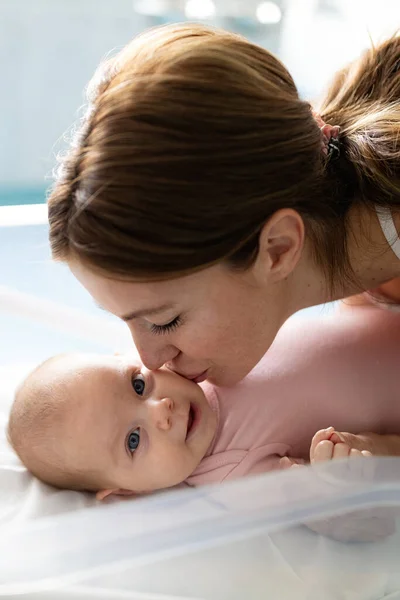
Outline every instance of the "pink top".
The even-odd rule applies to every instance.
[[[202,386],[211,405],[218,414],[218,426],[216,435],[205,457],[195,471],[186,481],[189,485],[212,483],[279,468],[279,459],[285,455],[298,459],[308,460],[311,440],[317,430],[333,426],[339,431],[358,433],[369,431],[380,433],[400,433],[400,400],[399,395],[400,365],[400,315],[378,310],[372,307],[358,307],[344,312],[339,318],[335,315],[310,321],[292,320],[284,325],[269,351],[245,380],[231,388],[215,388],[205,382]]]

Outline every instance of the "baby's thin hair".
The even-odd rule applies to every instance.
[[[44,483],[63,489],[95,492],[106,487],[101,474],[92,469],[84,469],[75,464],[69,464],[66,458],[58,450],[61,437],[58,433],[64,421],[70,395],[67,384],[59,380],[56,384],[44,381],[41,375],[46,368],[50,368],[57,360],[61,359],[66,355],[58,355],[47,360],[34,369],[22,382],[16,390],[10,413],[7,431],[7,437],[9,443],[21,461],[32,474]]]
[[[39,434],[46,426],[51,417],[55,418],[59,415],[60,409],[60,405],[56,401],[56,395],[49,385],[42,382],[39,389],[36,380],[42,370],[50,365],[55,361],[57,357],[51,357],[33,370],[19,385],[16,390],[9,418],[7,433],[8,440],[12,447],[21,459],[20,453],[22,450],[21,438],[26,434],[34,431],[35,435]],[[31,425],[35,425],[34,429]]]

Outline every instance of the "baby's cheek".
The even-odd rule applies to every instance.
[[[168,487],[179,484],[186,479],[194,470],[193,463],[185,449],[177,447],[171,445],[160,451],[158,459],[153,466],[152,473],[152,478],[160,488]]]

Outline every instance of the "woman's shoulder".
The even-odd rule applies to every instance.
[[[390,310],[394,312],[400,312],[400,278],[396,278],[383,284],[376,288],[355,296],[343,300],[342,304],[344,308],[358,306],[375,306],[379,308]]]

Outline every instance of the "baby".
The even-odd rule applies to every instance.
[[[141,494],[182,484],[195,485],[217,482],[305,462],[364,455],[400,455],[400,404],[398,400],[400,331],[400,316],[371,307],[346,309],[339,314],[311,321],[291,320],[282,328],[270,350],[245,380],[231,388],[216,388],[206,382],[199,385],[164,368],[150,372],[133,356],[64,355],[51,358],[30,374],[17,391],[9,421],[9,440],[22,461],[31,472],[43,481],[61,488],[94,491],[100,500],[111,494]]]

